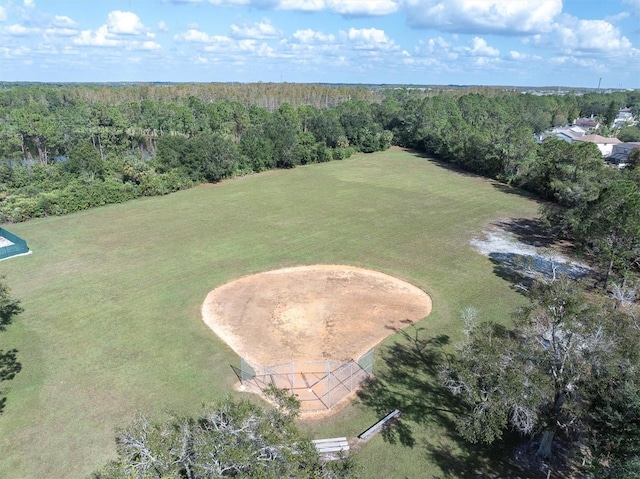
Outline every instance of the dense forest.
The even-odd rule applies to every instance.
[[[596,147],[588,144],[571,145],[553,141],[538,145],[533,136],[553,126],[563,125],[579,116],[597,116],[610,124],[612,112],[623,106],[640,109],[639,92],[600,94],[539,96],[487,89],[479,93],[462,90],[435,92],[421,89],[379,88],[284,84],[182,84],[178,85],[123,85],[11,86],[0,90],[0,222],[17,222],[36,217],[55,215],[143,196],[166,194],[204,181],[213,182],[230,177],[266,170],[346,158],[355,151],[370,152],[386,149],[392,144],[421,150],[473,172],[527,189],[567,207],[596,197],[602,185],[620,174],[605,166]]]

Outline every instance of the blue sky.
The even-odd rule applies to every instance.
[[[597,87],[600,80],[602,88],[640,88],[640,0],[82,0],[0,0],[0,81],[69,81],[290,82],[437,84],[462,84]]]

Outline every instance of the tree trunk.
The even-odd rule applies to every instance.
[[[548,430],[544,432],[536,455],[546,459],[551,458],[552,454],[551,449],[552,444],[555,434],[555,428]]]
[[[46,147],[44,149],[42,146],[41,139],[36,137],[35,142],[36,147],[38,152],[39,160],[40,164],[45,165],[47,164],[48,157]]]
[[[609,260],[609,263],[606,274],[605,276],[603,289],[606,291],[607,289],[609,280],[613,269],[614,259],[614,254],[612,253]]]
[[[98,141],[99,153],[102,160],[104,160],[104,154],[101,141],[101,137],[99,133],[97,136]]]

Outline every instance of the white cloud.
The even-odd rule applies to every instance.
[[[73,42],[78,45],[85,46],[113,47],[121,45],[121,42],[115,39],[113,35],[109,31],[107,25],[103,25],[94,32],[90,30],[85,30],[81,31],[79,36],[73,39]]]
[[[220,35],[210,35],[204,32],[190,28],[187,32],[174,36],[174,40],[201,45],[201,51],[209,53],[217,53],[227,55],[231,55],[235,53],[252,54],[265,49],[266,45],[260,44],[254,39],[235,39],[228,36]]]
[[[535,43],[548,45],[558,50],[564,55],[594,55],[602,54],[618,56],[637,53],[632,44],[626,37],[621,35],[620,30],[610,23],[603,20],[583,20],[567,15],[563,15],[558,22],[553,25],[553,31],[546,35],[540,35],[533,38]]]
[[[450,44],[441,37],[433,38],[426,41],[420,40],[418,45],[416,48],[416,53],[426,55],[432,55],[437,53],[446,52],[450,50]]]
[[[274,8],[278,10],[293,10],[311,12],[320,11],[326,9],[326,2],[323,0],[280,0],[273,2],[249,2],[259,5],[257,6],[273,4]]]
[[[157,26],[158,28],[158,30],[165,32],[169,31],[169,28],[166,22],[164,21],[159,21]]]
[[[175,40],[193,43],[210,43],[215,42],[221,38],[229,38],[227,37],[215,36],[211,36],[204,32],[194,29],[189,29],[187,32],[173,36]]]
[[[132,12],[127,12],[118,10],[114,10],[108,14],[107,25],[110,32],[115,34],[136,35],[142,34],[145,30],[144,26],[137,15]]]
[[[251,24],[246,24],[239,26],[235,24],[231,25],[231,33],[234,38],[242,38],[265,39],[279,37],[282,33],[272,25],[269,20],[264,20],[264,21]]]
[[[66,28],[75,27],[77,23],[67,16],[62,16],[56,15],[54,18],[53,22],[52,22],[54,26],[59,27]]]
[[[34,0],[24,0],[23,5],[28,8],[33,8],[35,7],[35,3]]]
[[[470,50],[471,53],[478,56],[485,56],[494,57],[499,55],[499,50],[493,47],[490,47],[484,39],[479,37],[474,37],[472,41],[472,46]]]
[[[243,63],[251,56],[269,56],[273,54],[273,49],[264,43],[259,43],[253,39],[247,39],[237,40],[223,36],[209,37],[213,40],[202,48],[204,52],[224,55],[234,57],[236,61],[240,61]]]
[[[1,6],[0,7],[0,21],[5,21],[7,18],[6,10],[5,7]]]
[[[33,30],[24,26],[20,24],[14,24],[9,26],[2,29],[3,32],[7,33],[12,36],[24,36],[33,33]]]
[[[323,43],[331,43],[335,42],[336,38],[334,34],[328,34],[310,29],[303,30],[298,30],[291,35],[299,42],[304,44]]]
[[[60,36],[66,37],[73,36],[78,34],[78,30],[74,28],[48,28],[43,31],[43,33],[47,35]]]
[[[409,25],[416,28],[437,28],[442,30],[465,33],[488,33],[510,35],[518,35],[549,31],[553,20],[562,10],[562,0],[542,0],[532,1],[520,0],[406,0],[405,5],[407,12]]]
[[[327,0],[327,7],[331,10],[340,14],[350,16],[371,16],[386,15],[397,12],[399,9],[399,1],[393,0]]]
[[[602,19],[608,22],[615,23],[625,19],[629,17],[631,13],[627,12],[622,12],[615,15],[612,15],[606,16]]]
[[[623,4],[628,5],[631,9],[633,13],[640,16],[640,0],[623,0]]]
[[[211,4],[215,5],[224,6],[229,5],[233,6],[244,5],[248,5],[253,2],[250,0],[208,0]],[[202,0],[174,0],[175,3],[198,3]]]
[[[156,42],[152,41],[144,41],[140,43],[139,48],[143,50],[152,51],[162,50],[161,49],[161,45]],[[136,46],[134,43],[134,47]]]
[[[389,39],[385,32],[376,28],[360,29],[350,28],[348,32],[348,38],[356,48],[360,49],[375,50],[386,50],[393,49],[395,46],[393,41]]]
[[[290,10],[306,12],[315,12],[327,10],[346,16],[372,16],[385,15],[397,12],[400,8],[402,0],[208,0],[209,3],[218,6],[251,6],[262,9],[273,10]],[[172,0],[172,3],[199,3],[204,0]]]
[[[488,44],[484,38],[476,36],[464,44],[459,43],[460,39],[456,34],[446,41],[442,36],[420,41],[413,51],[415,56],[405,57],[404,62],[408,67],[435,68],[440,72],[458,75],[462,73],[466,75],[485,74],[489,71],[494,71],[504,63],[498,49]]]
[[[96,31],[88,30],[81,31],[79,35],[73,39],[73,43],[80,46],[109,47],[120,47],[125,49],[146,50],[156,50],[161,48],[160,45],[152,41],[141,41],[131,37],[143,36],[149,38],[153,38],[154,34],[149,32],[135,13],[117,10],[109,12],[107,19],[107,23],[101,26]]]

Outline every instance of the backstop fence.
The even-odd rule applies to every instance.
[[[25,240],[2,228],[0,228],[0,260],[22,254],[28,253],[29,249]]]
[[[251,363],[242,357],[240,361],[241,382],[252,384],[263,390],[271,386],[290,391],[301,403],[301,411],[305,412],[318,411],[330,409],[370,378],[373,372],[374,356],[373,349],[357,360],[340,361],[332,360],[298,361],[285,363],[269,366],[264,366]]]

